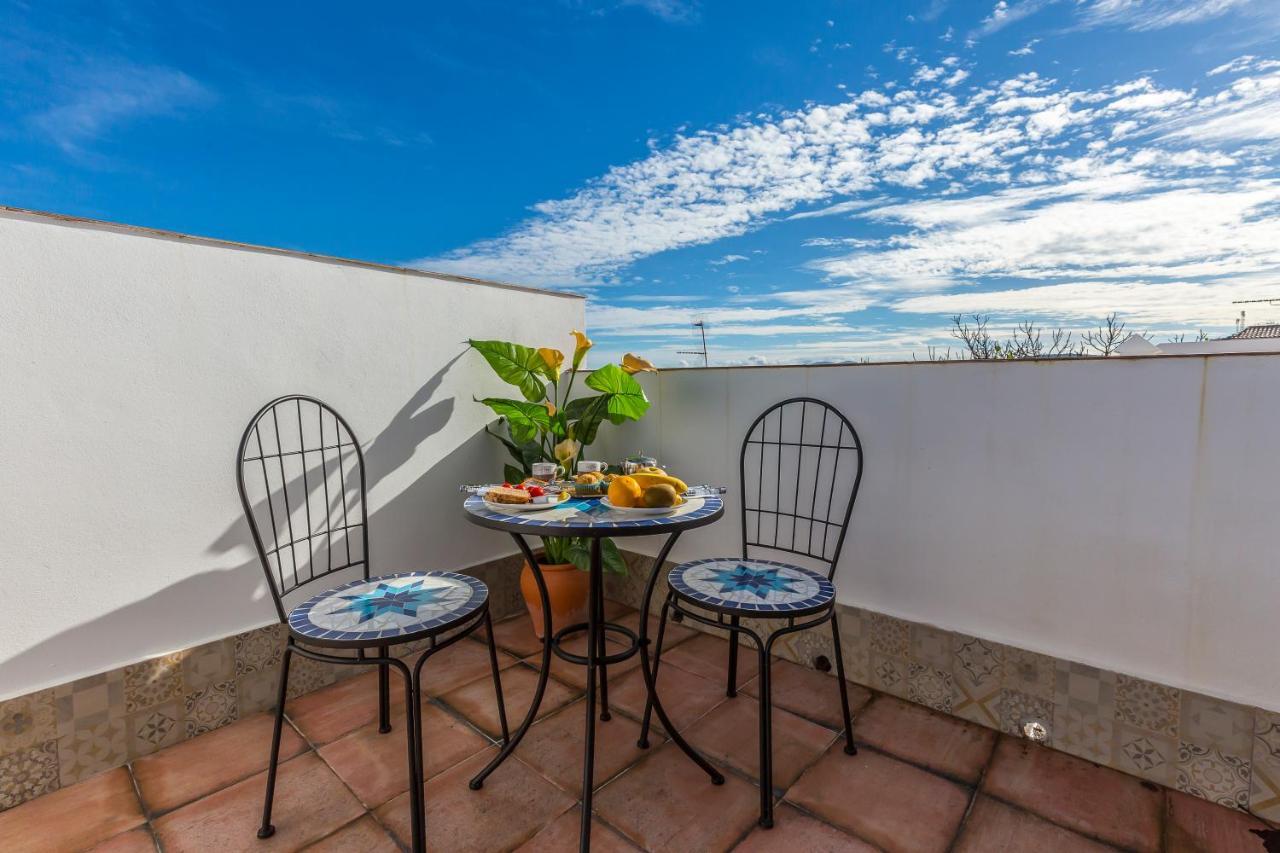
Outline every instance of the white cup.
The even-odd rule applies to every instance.
[[[598,461],[594,461],[580,460],[577,464],[577,473],[581,474],[586,473],[603,473],[607,467],[607,463]]]

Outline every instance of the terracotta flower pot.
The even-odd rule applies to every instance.
[[[547,588],[552,614],[552,633],[567,625],[586,621],[586,610],[589,588],[589,576],[570,563],[558,564],[547,564],[539,562],[541,570]],[[536,580],[527,560],[520,575],[520,586],[529,612],[531,616],[535,633],[540,640],[543,636],[543,613]]]

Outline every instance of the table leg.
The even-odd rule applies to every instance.
[[[601,539],[594,536],[591,540],[589,579],[589,605],[587,609],[586,724],[584,743],[581,822],[580,833],[580,852],[587,853],[590,848],[594,763],[596,696],[596,682],[600,642],[603,632],[601,616],[602,608],[598,606],[598,598],[602,593],[602,570]]]
[[[488,776],[511,755],[537,717],[549,676],[553,639],[551,608],[548,591],[537,560],[524,538],[518,533],[510,534],[530,566],[538,589],[543,615],[543,648],[537,684],[528,712],[518,728],[492,760],[470,780],[469,787],[473,790],[478,790]]]
[[[681,532],[677,530],[670,535],[657,556],[645,587],[641,605],[638,641],[641,658],[641,666],[650,702],[668,736],[700,767],[708,774],[713,784],[720,785],[725,781],[723,775],[691,746],[678,731],[667,715],[658,696],[648,654],[648,619],[652,594],[656,581],[669,554]]]
[[[612,719],[609,708],[607,667],[603,662],[606,652],[605,630],[601,627],[597,632],[596,649],[597,659],[601,661],[598,665],[600,716],[600,720],[606,722]],[[605,622],[604,609],[604,583],[602,570],[598,579],[598,583],[594,584],[593,606],[596,611],[596,624],[602,627]]]

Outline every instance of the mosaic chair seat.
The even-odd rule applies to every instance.
[[[706,558],[682,563],[668,572],[668,592],[661,610],[652,667],[657,680],[667,619],[688,620],[729,632],[727,696],[736,696],[739,637],[748,637],[759,654],[760,750],[760,826],[773,826],[770,654],[774,643],[789,634],[830,624],[844,727],[846,753],[856,755],[836,610],[836,591],[832,581],[861,481],[863,453],[859,437],[848,419],[831,405],[813,398],[795,398],[772,406],[755,419],[744,438],[740,458],[742,556]],[[753,556],[752,550],[794,557],[818,565],[820,569]],[[639,745],[647,748],[652,708],[646,707]],[[819,669],[831,664],[814,660]]]
[[[391,732],[390,672],[398,673],[405,684],[406,734],[413,852],[425,851],[424,766],[420,711],[423,667],[432,656],[483,627],[486,633],[503,742],[509,739],[486,584],[475,578],[447,571],[419,571],[371,575],[364,454],[346,421],[327,405],[309,396],[289,395],[269,402],[254,416],[242,436],[237,457],[237,483],[244,510],[278,616],[287,629],[279,681],[260,839],[275,834],[271,818],[291,660],[296,655],[334,665],[378,667],[379,732]],[[323,590],[286,610],[284,598],[304,590]]]

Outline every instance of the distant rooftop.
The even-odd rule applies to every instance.
[[[1238,339],[1263,339],[1280,338],[1280,324],[1262,324],[1249,326],[1244,328],[1232,335],[1226,337],[1225,340]]]

